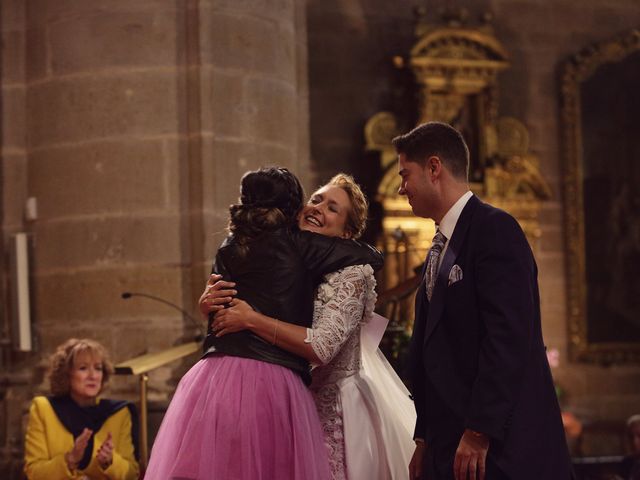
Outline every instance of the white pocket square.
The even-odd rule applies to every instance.
[[[450,286],[455,283],[463,279],[463,272],[461,268],[456,264],[451,268],[451,269],[449,273],[448,280],[448,286]]]

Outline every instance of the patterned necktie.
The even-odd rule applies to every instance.
[[[444,234],[443,234],[438,230],[432,241],[432,244],[427,257],[426,279],[425,284],[427,297],[431,302],[431,299],[436,280],[440,257],[447,239]]]

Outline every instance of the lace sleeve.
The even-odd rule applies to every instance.
[[[307,341],[323,364],[330,362],[363,318],[369,287],[368,283],[369,277],[373,278],[370,266],[353,266],[329,275],[326,282],[319,287],[315,304],[313,329],[308,332]],[[370,270],[372,275],[367,275]]]

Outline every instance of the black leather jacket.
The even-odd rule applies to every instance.
[[[329,237],[310,232],[282,228],[272,232],[265,233],[251,243],[247,255],[242,255],[232,235],[228,237],[219,248],[212,271],[223,275],[224,280],[236,282],[237,297],[247,302],[257,311],[285,322],[309,328],[312,322],[314,289],[321,281],[324,275],[348,266],[360,264],[370,264],[374,270],[380,269],[384,261],[381,253],[365,243],[333,237]],[[288,367],[300,374],[307,384],[310,380],[309,365],[305,359],[272,345],[248,330],[229,334],[217,339],[211,330],[212,318],[211,314],[207,336],[204,342],[204,355],[219,353],[260,360]]]

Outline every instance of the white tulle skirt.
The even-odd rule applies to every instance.
[[[364,325],[361,331],[361,344],[362,366],[360,373],[343,379],[338,382],[343,413],[346,470],[349,480],[368,480],[372,479],[387,480],[408,480],[408,466],[415,448],[412,437],[416,419],[415,408],[408,391],[378,347],[388,321],[375,313],[372,319]]]

